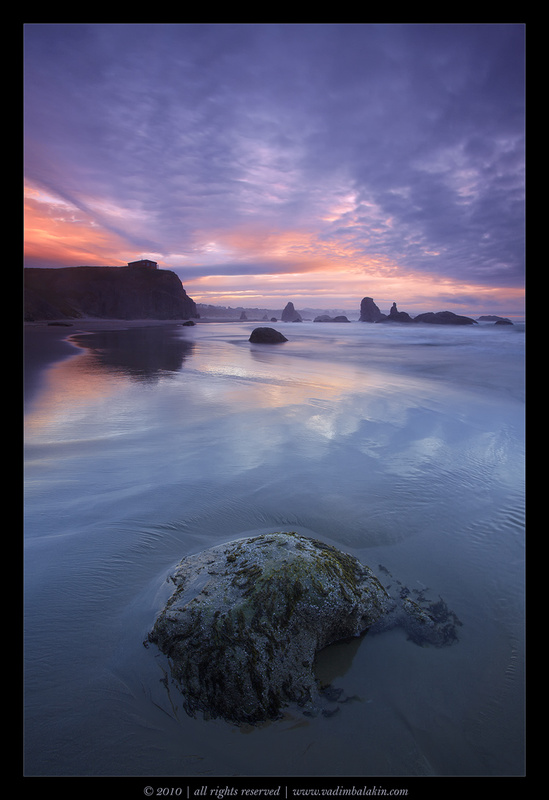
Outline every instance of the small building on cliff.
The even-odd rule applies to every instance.
[[[144,259],[128,263],[128,267],[137,268],[158,269],[158,263],[151,260],[145,259]]]

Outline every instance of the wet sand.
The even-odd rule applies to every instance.
[[[45,392],[37,391],[25,419],[25,765],[28,776],[189,776],[196,785],[225,776],[327,776],[371,776],[363,785],[377,785],[378,776],[520,775],[523,769],[524,591],[522,337],[512,328],[470,328],[292,325],[292,341],[281,350],[260,350],[246,345],[252,323],[182,328],[180,322],[148,331],[195,344],[183,368],[160,370],[158,380],[149,380],[147,352],[141,353],[143,370],[117,369],[92,353],[70,359],[72,341],[102,337],[104,329],[129,327],[123,322],[73,320],[73,327],[29,326],[29,357],[68,357],[43,371]],[[166,578],[182,557],[240,537],[289,529],[337,546],[377,570],[380,564],[413,592],[442,597],[462,623],[455,648],[417,648],[400,630],[364,638],[356,649],[324,655],[321,677],[350,699],[334,716],[303,717],[297,708],[272,725],[247,730],[187,715],[169,679],[169,664],[143,643],[171,587]]]
[[[33,397],[40,384],[44,371],[54,363],[75,354],[78,348],[70,342],[70,337],[76,334],[152,326],[181,325],[182,321],[166,320],[127,320],[83,318],[76,320],[24,322],[23,341],[24,396],[26,404]]]
[[[38,388],[44,370],[54,363],[75,354],[77,347],[70,342],[70,337],[77,334],[155,326],[181,326],[186,320],[144,319],[136,320],[102,319],[94,318],[81,318],[73,320],[57,320],[30,322],[24,322],[23,347],[24,388],[26,403]],[[198,324],[211,323],[237,323],[243,320],[218,318],[202,318],[194,322]],[[248,320],[256,324],[265,324],[258,320]]]

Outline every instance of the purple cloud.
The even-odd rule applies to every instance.
[[[389,258],[417,272],[497,286],[522,286],[524,279],[524,27],[519,24],[200,24],[110,24],[28,24],[25,28],[25,169],[28,182],[64,199],[135,248],[161,254],[180,254],[192,264],[200,237],[210,230],[226,231],[249,224],[309,230],[324,244],[344,242],[365,258]],[[212,261],[211,271],[227,274],[251,269],[229,257],[225,265]],[[208,262],[196,259],[194,269],[207,273]]]

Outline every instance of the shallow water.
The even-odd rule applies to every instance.
[[[280,346],[250,345],[251,322],[137,329],[75,337],[75,354],[52,366],[28,404],[25,421],[25,775],[216,776],[373,776],[522,775],[524,764],[524,326],[441,327],[357,324],[277,324],[290,341]],[[380,565],[408,587],[442,597],[462,622],[458,644],[442,649],[417,647],[400,629],[331,647],[319,657],[318,674],[353,698],[335,716],[306,718],[290,707],[282,720],[254,728],[239,728],[220,720],[191,719],[182,709],[162,655],[142,642],[168,595],[167,574],[183,556],[237,537],[276,530],[293,530],[323,539],[357,556],[381,577]]]

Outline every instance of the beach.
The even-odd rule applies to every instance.
[[[183,776],[195,780],[232,776],[520,776],[524,770],[525,543],[524,536],[524,326],[450,328],[347,324],[273,324],[289,341],[275,346],[249,344],[253,322],[183,325],[179,322],[79,320],[66,327],[26,323],[25,498],[25,774],[29,776]],[[183,557],[231,540],[276,530],[297,531],[354,555],[382,578],[444,600],[460,620],[459,641],[447,648],[418,647],[399,629],[331,646],[318,657],[318,675],[350,699],[332,717],[306,717],[290,706],[281,719],[258,727],[238,727],[219,719],[192,718],[185,713],[165,656],[143,642],[170,593],[169,575]]]
[[[67,340],[73,335],[93,333],[99,331],[122,330],[132,328],[155,327],[182,324],[176,321],[156,320],[107,320],[95,318],[81,318],[77,320],[59,320],[31,322],[24,322],[23,337],[24,391],[27,402],[35,393],[40,383],[40,378],[42,374],[51,364],[75,354],[78,349]]]

